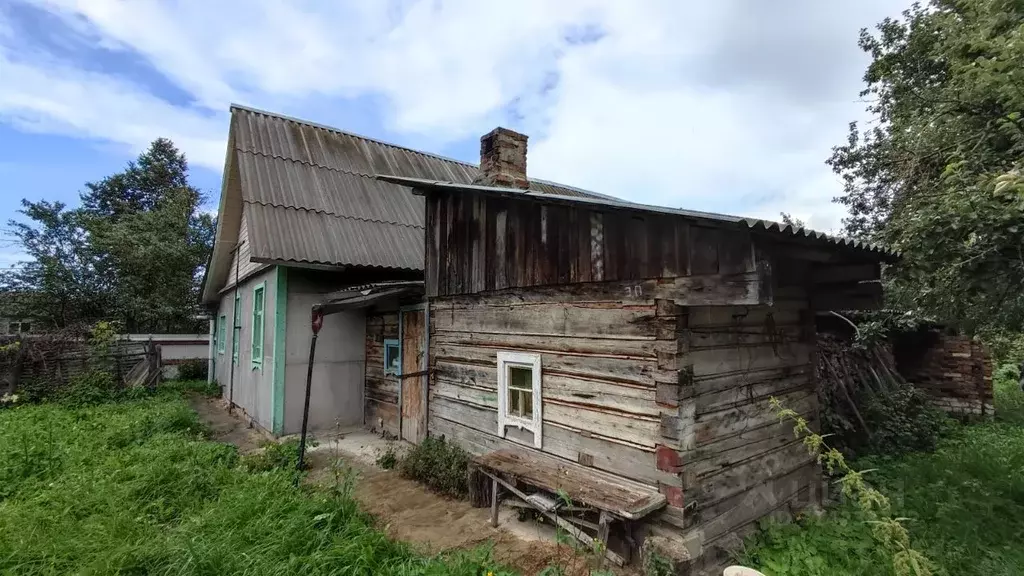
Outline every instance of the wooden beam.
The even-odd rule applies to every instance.
[[[876,263],[827,265],[817,265],[812,268],[811,275],[811,281],[816,284],[831,284],[879,280],[880,276],[880,264]]]
[[[812,309],[816,311],[827,310],[873,310],[880,309],[883,304],[883,293],[881,284],[877,281],[852,284],[830,285],[820,285],[812,290],[811,299]]]

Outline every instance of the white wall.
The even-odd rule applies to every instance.
[[[321,430],[362,425],[363,416],[363,391],[365,356],[365,312],[361,309],[326,316],[318,338],[311,389],[309,430]],[[288,313],[287,317],[284,434],[300,433],[311,335],[310,318],[312,305],[322,301],[326,293],[337,288],[310,281],[300,274],[289,275]]]
[[[268,431],[272,430],[273,358],[273,344],[275,320],[276,287],[274,267],[243,281],[238,290],[241,301],[239,348],[239,363],[234,366],[233,387],[231,372],[233,325],[232,317],[234,289],[228,289],[222,293],[218,313],[218,322],[221,315],[225,316],[227,322],[224,354],[216,353],[216,380],[222,387],[225,399],[231,397],[235,405],[243,409],[247,415]],[[253,288],[264,282],[266,287],[265,296],[263,346],[263,360],[261,368],[253,368],[251,360]]]

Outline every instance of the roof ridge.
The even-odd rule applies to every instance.
[[[384,224],[419,229],[425,229],[425,225],[408,224],[394,221],[360,217],[342,214],[333,211],[293,206],[279,203],[265,202],[243,198],[242,201],[247,204],[257,204],[264,207],[281,208],[327,215],[338,218],[377,224]]]
[[[479,165],[459,160],[434,153],[415,149],[390,142],[314,122],[282,114],[238,104],[232,102],[229,109],[233,111],[235,109],[297,123],[332,132],[352,137],[382,145],[400,149],[416,154],[432,157],[441,160],[458,164],[479,170]]]
[[[444,161],[479,170],[479,165],[444,156],[439,154],[415,149],[376,138],[371,137],[283,114],[231,102],[229,110],[239,110],[301,124],[370,142],[406,151],[423,156],[435,158]],[[606,199],[619,199],[617,197],[549,180],[538,178],[527,178],[536,182]],[[265,157],[278,158],[304,163],[302,161],[275,155],[260,154]],[[309,162],[305,164],[312,166],[335,170],[332,168]],[[341,172],[373,177],[374,175],[350,172],[342,170],[337,170]],[[257,152],[246,150],[239,150],[257,154]]]

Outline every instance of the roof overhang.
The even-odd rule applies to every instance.
[[[313,306],[313,311],[319,311],[326,315],[352,309],[366,308],[378,302],[385,300],[402,296],[419,295],[424,294],[424,281],[392,281],[366,284],[348,287],[328,294],[323,301]]]

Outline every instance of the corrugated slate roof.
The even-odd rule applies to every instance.
[[[400,177],[389,175],[378,175],[377,178],[383,181],[425,190],[458,191],[469,191],[509,197],[526,196],[542,197],[547,200],[586,204],[602,207],[626,209],[683,216],[688,218],[716,223],[736,224],[753,231],[780,236],[784,239],[806,243],[850,249],[874,256],[881,260],[892,261],[900,256],[880,245],[834,236],[808,229],[769,221],[715,213],[672,208],[631,202],[611,197],[589,197],[552,194],[538,194],[534,192],[523,192],[507,188],[462,184],[418,178]]]
[[[373,175],[382,174],[469,185],[478,173],[478,166],[356,135],[344,131],[259,110],[232,105],[232,133],[253,258],[332,265],[368,266],[420,270],[423,265],[424,208],[422,198],[411,194],[401,185],[375,179]],[[575,188],[540,180],[531,180],[531,192],[576,197],[612,198]]]

